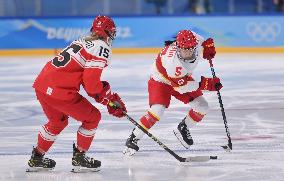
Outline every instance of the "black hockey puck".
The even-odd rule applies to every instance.
[[[217,156],[210,156],[210,159],[217,159]]]

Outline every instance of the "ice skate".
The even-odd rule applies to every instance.
[[[130,156],[134,155],[139,149],[138,145],[137,144],[138,140],[139,141],[133,133],[133,131],[127,140],[125,144],[126,147],[125,148],[123,151],[123,154]]]
[[[76,173],[85,172],[96,172],[100,170],[101,162],[92,158],[86,156],[85,153],[86,152],[80,152],[76,147],[74,143],[73,146],[73,155],[72,162],[73,168],[71,171]]]
[[[175,135],[181,143],[186,149],[189,149],[192,144],[193,146],[193,140],[190,133],[189,129],[188,129],[186,124],[185,123],[185,119],[183,119],[182,122],[181,121],[177,127],[177,129],[173,130],[173,131]]]
[[[33,172],[44,171],[48,171],[54,169],[56,162],[53,160],[48,158],[44,158],[44,154],[39,153],[36,148],[33,148],[32,154],[30,160],[29,159],[28,164],[29,168],[26,169],[26,172]]]

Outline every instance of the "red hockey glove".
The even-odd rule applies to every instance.
[[[202,43],[203,49],[203,58],[209,60],[213,59],[215,56],[216,52],[213,39],[212,38],[208,38],[207,40]]]
[[[114,116],[119,117],[119,118],[124,116],[124,111],[127,112],[125,105],[122,101],[118,94],[116,93],[112,93],[110,87],[109,83],[106,81],[102,81],[103,85],[103,89],[100,94],[96,94],[94,97],[94,98],[96,101],[97,102],[107,106],[107,107],[109,114],[113,115]],[[113,107],[109,105],[110,102],[114,103],[117,106]]]
[[[201,80],[199,84],[200,84],[199,88],[202,90],[215,91],[219,90],[223,87],[221,83],[220,84],[220,79],[216,77],[217,78],[206,78],[203,76],[201,76]]]
[[[95,95],[94,98],[96,101],[96,102],[100,103],[104,105],[107,105],[109,102],[110,97],[112,94],[109,83],[106,81],[102,81],[103,85],[103,89],[100,93]]]
[[[109,100],[111,100],[109,101],[115,105],[115,106],[108,104],[107,107],[109,114],[114,115],[112,116],[119,117],[117,118],[123,117],[125,116],[124,112],[127,112],[127,110],[124,103],[122,101],[120,97],[117,93],[115,93],[111,95]]]

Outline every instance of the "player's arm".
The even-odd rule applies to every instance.
[[[104,86],[100,79],[103,69],[97,68],[85,68],[83,74],[83,86],[85,90],[89,96],[93,97],[97,94],[98,94],[102,91]]]
[[[110,84],[106,81],[102,81],[100,80],[102,72],[103,69],[97,68],[88,68],[84,70],[83,77],[83,85],[88,95],[96,100],[96,102],[100,103],[107,106],[108,112],[112,115],[118,117],[122,117],[124,116],[124,112],[127,112],[125,105],[122,101],[120,97],[117,93],[113,93],[111,90]],[[115,108],[109,105],[110,102],[116,103],[116,105],[120,105],[120,107],[119,108]]]
[[[85,89],[89,96],[93,97],[95,95],[99,93],[103,90],[103,84],[101,81],[101,75],[104,68],[107,67],[108,61],[107,59],[101,56],[98,52],[98,48],[97,47],[93,47],[89,49],[82,49],[80,52],[82,58],[85,59],[84,71],[82,77],[84,89]]]
[[[199,82],[195,81],[191,76],[183,76],[185,77],[177,78],[171,78],[171,84],[174,90],[182,94],[189,92],[196,91],[199,87]]]
[[[80,57],[85,60],[83,61],[85,62],[84,67],[84,71],[82,77],[84,89],[85,89],[89,96],[94,97],[94,95],[98,94],[102,91],[104,86],[102,82],[101,81],[101,75],[103,71],[104,68],[108,66],[108,63],[110,59],[111,53],[109,47],[104,44],[103,42],[99,41],[94,41],[82,39],[80,42],[82,43],[84,48],[80,51]]]
[[[172,85],[174,89],[174,90],[182,94],[193,91],[200,90],[205,91],[203,90],[210,91],[215,91],[219,90],[223,87],[221,83],[220,84],[220,79],[216,77],[217,78],[207,78],[203,76],[201,76],[201,81],[199,82],[196,81],[190,77],[186,78],[180,78],[176,79],[177,81],[178,82],[174,81],[173,80]]]
[[[103,70],[107,65],[108,60],[107,59],[102,57],[99,52],[96,54],[96,49],[92,52],[95,52],[95,53],[92,54],[86,51],[85,52],[81,52],[83,56],[87,59],[84,67],[83,78],[82,77],[83,82],[83,86],[85,90],[89,96],[94,98],[96,101],[105,105],[107,104],[104,100],[105,96],[107,98],[111,93],[111,91],[109,83],[105,81],[101,81],[101,77]]]
[[[108,47],[104,47],[102,44],[101,46],[97,46],[99,47],[99,51],[93,51],[95,55],[91,55],[89,59],[87,60],[84,68],[83,79],[83,84],[86,91],[89,96],[94,98],[97,102],[107,106],[108,112],[113,115],[117,117],[122,117],[124,116],[124,112],[127,112],[125,105],[122,101],[120,97],[117,93],[113,93],[111,90],[110,84],[106,81],[101,81],[101,75],[104,68],[108,66],[108,62],[110,61],[110,55],[107,53],[110,53]],[[120,108],[115,108],[109,105],[110,102],[113,102],[120,106]]]

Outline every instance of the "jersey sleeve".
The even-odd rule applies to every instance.
[[[177,86],[173,86],[174,90],[180,93],[181,94],[183,94],[189,92],[196,91],[199,87],[199,82],[196,81],[192,79],[193,80],[185,81],[187,82],[183,85]]]
[[[111,50],[109,46],[104,42],[100,40],[90,41],[88,41],[84,40],[83,43],[84,49],[82,49],[80,53],[81,53],[82,58],[84,58],[86,63],[85,63],[82,77],[84,88],[88,94],[88,95],[92,96],[93,95],[98,94],[102,91],[103,87],[103,85],[100,79],[104,68],[108,66],[110,62],[111,58]]]

